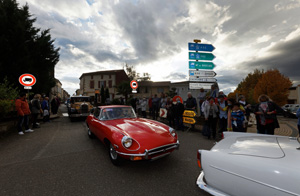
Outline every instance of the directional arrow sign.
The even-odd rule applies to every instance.
[[[191,76],[189,77],[189,81],[200,82],[216,82],[218,81],[214,78],[204,78],[200,77],[199,79],[199,77]]]
[[[211,89],[211,86],[215,83],[189,83],[189,89],[202,89],[200,88],[207,89]]]
[[[193,76],[206,77],[212,77],[216,76],[216,73],[213,71],[203,71],[189,70],[189,76]]]
[[[188,46],[189,50],[198,51],[212,52],[215,48],[213,45],[209,44],[204,44],[192,43],[188,43]]]
[[[211,61],[216,57],[211,53],[201,53],[193,52],[189,52],[189,59],[194,60],[202,60]]]
[[[194,118],[184,117],[183,118],[183,123],[191,124],[195,124],[196,122]]]
[[[183,116],[188,117],[195,117],[196,115],[196,113],[194,111],[190,110],[184,110]]]
[[[204,69],[211,70],[215,67],[214,63],[210,62],[201,62],[193,61],[189,61],[189,69]]]

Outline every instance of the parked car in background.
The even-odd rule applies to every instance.
[[[72,96],[70,99],[70,103],[68,107],[68,114],[72,121],[74,118],[81,117],[87,117],[90,113],[90,111],[93,107],[91,103],[90,102],[90,97],[88,96]]]
[[[284,111],[283,116],[291,118],[297,118],[296,115],[296,113],[300,106],[299,104],[287,104],[282,107],[282,108]]]
[[[203,169],[196,182],[199,187],[213,195],[221,196],[271,196],[275,195],[282,196],[295,196],[300,195],[299,181],[300,177],[300,143],[299,138],[294,138],[282,136],[244,133],[224,132],[224,139],[219,142],[210,150],[198,150],[198,165]]]
[[[109,157],[113,164],[118,165],[122,159],[128,159],[132,161],[147,160],[153,160],[161,158],[168,155],[175,150],[179,148],[179,143],[177,135],[174,129],[162,123],[144,118],[137,118],[136,114],[131,106],[117,105],[113,105],[109,106],[102,106],[94,108],[91,114],[87,117],[86,122],[88,129],[88,134],[90,138],[97,137],[108,147]]]

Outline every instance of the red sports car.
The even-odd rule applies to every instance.
[[[90,138],[97,137],[109,148],[109,156],[113,164],[118,165],[120,162],[120,158],[129,159],[133,161],[142,160],[152,160],[160,158],[170,154],[175,149],[179,149],[179,143],[177,135],[174,129],[166,125],[156,121],[137,117],[132,107],[121,105],[114,105],[110,106],[102,106],[94,108],[91,113],[87,118],[86,121],[88,128],[88,134]]]

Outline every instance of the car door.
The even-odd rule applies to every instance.
[[[91,116],[89,123],[89,127],[92,132],[96,135],[97,135],[97,125],[96,120],[98,119],[100,112],[100,108],[95,108],[94,107],[93,112]]]

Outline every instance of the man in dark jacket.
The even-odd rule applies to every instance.
[[[177,127],[177,129],[184,131],[183,121],[184,105],[181,103],[179,98],[177,98],[176,103],[174,106],[174,111],[175,123]]]
[[[196,112],[197,104],[196,99],[192,96],[191,92],[188,92],[188,97],[186,101],[186,104],[185,109],[187,110],[191,110]],[[192,130],[194,130],[195,126],[195,124],[192,124]]]

